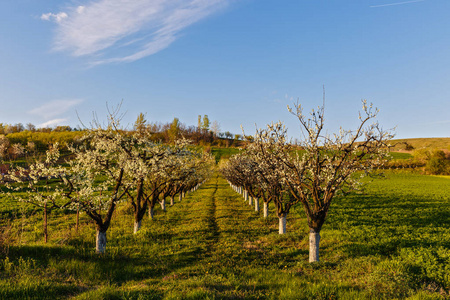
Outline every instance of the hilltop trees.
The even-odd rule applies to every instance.
[[[168,131],[170,141],[173,143],[179,138],[180,130],[180,123],[178,118],[174,118],[174,119],[170,125],[170,127]]]

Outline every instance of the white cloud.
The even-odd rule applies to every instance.
[[[66,124],[68,120],[66,119],[53,119],[38,125],[39,128],[54,127],[52,126],[61,125],[68,125]]]
[[[85,8],[85,6],[79,6],[76,8],[76,12],[80,14],[84,12]]]
[[[66,9],[66,17],[60,16],[58,22],[56,15],[51,13],[42,15],[40,19],[47,20],[55,19],[57,25],[56,34],[54,38],[54,49],[58,51],[65,51],[76,57],[85,56],[95,58],[94,64],[113,62],[131,62],[156,53],[166,48],[176,40],[180,31],[219,10],[233,0],[106,0],[89,1],[85,5]]]
[[[62,21],[68,17],[68,16],[65,12],[61,12],[56,14],[50,13],[42,14],[41,17],[42,20],[51,21],[53,20],[54,21],[57,23],[61,23]]]
[[[81,99],[72,99],[68,100],[56,100],[48,102],[27,112],[34,115],[35,115],[48,120],[59,116],[67,112],[72,108],[77,105],[84,101]]]

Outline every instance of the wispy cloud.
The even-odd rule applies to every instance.
[[[295,100],[294,97],[290,96],[287,93],[283,96],[285,97],[280,98],[280,97],[274,99],[273,101],[277,103],[291,103]]]
[[[156,53],[166,48],[178,38],[179,32],[224,7],[232,0],[156,0],[97,0],[89,2],[82,6],[66,8],[66,12],[42,14],[41,19],[55,22],[57,27],[54,39],[54,49],[58,51],[66,51],[77,57],[86,56],[91,57],[95,64],[114,62],[131,62]]]
[[[67,112],[75,106],[82,103],[84,101],[81,99],[71,99],[67,100],[56,100],[48,102],[36,108],[30,110],[28,113],[38,116],[47,120],[50,119],[54,119],[58,117]],[[57,119],[60,120],[62,119]]]
[[[414,3],[419,2],[423,2],[427,0],[413,0],[409,1],[398,2],[390,3],[377,5],[373,5],[369,7],[371,8],[375,8],[391,6],[401,5]]]
[[[66,125],[66,124],[68,120],[66,119],[53,119],[38,125],[39,128],[54,127],[52,126],[62,125]]]

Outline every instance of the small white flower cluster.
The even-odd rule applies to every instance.
[[[36,206],[51,209],[55,207],[58,207],[57,200],[60,199],[60,194],[63,189],[63,187],[59,184],[51,180],[59,178],[61,175],[65,173],[64,169],[56,164],[60,156],[58,145],[56,142],[46,153],[46,159],[43,161],[37,161],[33,163],[26,168],[18,166],[12,168],[5,177],[5,186],[8,191],[8,195],[19,201],[31,203]]]

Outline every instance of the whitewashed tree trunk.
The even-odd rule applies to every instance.
[[[310,229],[309,242],[309,261],[310,263],[315,262],[319,262],[319,251],[320,235],[320,231],[315,231],[314,229]]]
[[[248,193],[245,189],[244,191],[244,201],[248,201],[249,200],[248,197],[249,199]]]
[[[104,253],[106,249],[106,243],[107,241],[106,236],[106,232],[102,232],[98,230],[96,232],[96,253]]]
[[[249,205],[252,206],[253,204],[253,197],[251,196],[247,197],[250,199],[248,199],[249,201]]]
[[[153,220],[154,212],[154,211],[153,207],[149,207],[149,219]]]
[[[170,206],[173,206],[174,204],[174,196],[171,196],[170,201]]]
[[[258,198],[254,198],[255,206],[255,211],[258,212],[259,212],[259,199]]]
[[[134,225],[134,234],[135,234],[140,230],[142,221],[136,222],[135,220]]]
[[[182,197],[183,199],[186,195],[186,193],[184,192],[182,192]]]
[[[179,201],[181,202],[183,197],[181,192],[179,195]]]
[[[162,210],[165,211],[166,211],[166,203],[165,199],[166,198],[162,199],[160,203],[161,207]]]
[[[264,218],[267,218],[268,217],[269,209],[269,204],[265,202],[264,203],[263,210],[263,214]]]
[[[286,232],[286,215],[288,214],[281,214],[283,215],[279,216],[279,234],[285,234]]]

